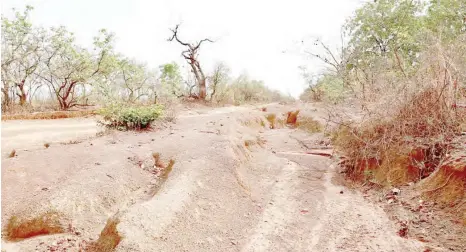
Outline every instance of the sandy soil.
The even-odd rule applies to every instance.
[[[69,118],[71,119],[49,120],[28,120],[6,121],[1,123],[2,131],[2,149],[4,153],[9,152],[13,149],[30,149],[39,147],[43,147],[44,143],[51,143],[66,142],[71,140],[75,140],[93,136],[101,130],[97,125],[96,120],[91,118]]]
[[[67,228],[65,233],[31,238],[14,242],[2,240],[2,248],[7,251],[81,251],[79,244],[96,240],[110,217],[119,219],[117,230],[123,238],[115,250],[120,251],[423,251],[425,245],[419,241],[398,237],[396,228],[382,209],[366,200],[360,193],[348,190],[332,182],[337,173],[329,157],[304,154],[309,149],[331,152],[323,143],[326,139],[321,133],[310,135],[299,130],[285,128],[272,130],[252,122],[262,119],[268,112],[283,113],[291,108],[276,104],[269,104],[267,113],[253,107],[231,107],[183,112],[175,123],[162,130],[146,132],[117,132],[95,137],[100,130],[92,120],[64,120],[2,123],[2,221],[4,228],[11,216],[32,217],[51,210],[63,214],[62,224]],[[151,195],[160,180],[146,169],[152,165],[151,154],[158,151],[165,163],[172,157],[176,162],[168,178],[155,195]],[[300,105],[302,110],[318,119],[326,115],[320,108]],[[15,158],[6,158],[4,149],[25,148]],[[57,144],[74,137],[87,139],[73,144]],[[44,141],[55,142],[47,149],[42,146]]]

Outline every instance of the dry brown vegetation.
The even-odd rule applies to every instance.
[[[270,127],[270,129],[275,129],[276,127],[276,118],[277,120],[276,114],[272,113],[271,113],[267,115],[266,118],[269,123]]]
[[[86,249],[86,251],[91,252],[109,252],[114,251],[122,239],[122,237],[119,233],[117,229],[117,226],[120,222],[118,218],[109,218],[106,225],[102,231],[97,241],[93,243],[89,244],[89,245]]]
[[[462,125],[466,119],[465,112],[448,105],[448,96],[442,93],[442,89],[431,87],[420,91],[397,109],[393,116],[384,118],[373,119],[359,125],[341,123],[338,130],[333,134],[333,141],[337,149],[342,152],[344,156],[341,163],[344,167],[347,177],[355,181],[361,181],[373,183],[385,186],[399,186],[420,182],[422,194],[428,198],[442,204],[452,206],[461,213],[466,209],[465,202],[466,179],[464,151],[464,140],[459,144],[458,139],[462,132]],[[462,218],[466,221],[466,215]]]
[[[244,141],[244,146],[248,148],[253,146],[258,145],[261,147],[264,147],[264,145],[266,142],[267,141],[263,139],[258,136],[258,137],[255,138],[257,139],[248,139]]]
[[[152,153],[152,155],[154,161],[154,166],[160,169],[161,169],[161,174],[159,175],[164,181],[168,176],[168,175],[172,170],[175,163],[175,161],[174,159],[170,159],[167,165],[162,161],[160,153],[156,152]]]
[[[12,158],[16,156],[16,150],[12,150],[9,155],[9,158]]]
[[[29,238],[41,235],[45,235],[61,233],[65,232],[61,223],[60,222],[61,215],[54,211],[50,211],[36,217],[30,218],[25,218],[17,216],[13,216],[9,219],[5,229],[6,236],[8,240],[17,240]]]
[[[302,115],[298,117],[300,110],[293,111],[291,111],[287,112],[287,116],[286,123],[289,126],[297,128],[305,131],[309,133],[313,133],[320,132],[323,130],[323,126],[317,121],[315,120],[311,117],[304,116]]]
[[[28,114],[12,114],[2,115],[2,121],[11,120],[28,120],[51,119],[55,119],[74,118],[81,117],[92,116],[96,115],[96,111],[90,110],[85,110],[81,111],[64,111],[44,112]]]

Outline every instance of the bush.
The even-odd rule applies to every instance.
[[[437,90],[433,89],[427,89],[415,95],[398,109],[397,113],[389,118],[375,118],[364,124],[358,126],[344,125],[337,131],[333,138],[333,142],[337,150],[344,153],[346,172],[349,177],[355,179],[361,179],[366,170],[373,172],[375,180],[379,183],[393,185],[399,185],[418,181],[430,175],[446,156],[452,139],[461,132],[458,124],[459,115],[455,114],[451,107],[445,106],[447,97]]]
[[[100,123],[106,126],[111,128],[115,128],[119,130],[129,130],[133,129],[137,130],[144,129],[150,127],[150,124],[161,116],[163,111],[163,106],[159,105],[142,106],[138,106],[123,104],[112,104],[100,109],[97,113],[103,117],[103,121],[100,121]]]

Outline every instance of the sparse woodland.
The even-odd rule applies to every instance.
[[[328,66],[326,71],[317,73],[303,72],[304,77],[308,80],[309,86],[301,96],[301,100],[326,102],[330,104],[351,104],[364,113],[361,120],[351,120],[337,109],[329,108],[329,121],[339,125],[339,129],[333,132],[334,147],[344,155],[341,162],[348,178],[370,185],[397,187],[416,183],[422,198],[432,199],[442,205],[454,206],[449,209],[466,225],[466,161],[465,157],[466,107],[466,2],[461,0],[404,1],[380,0],[366,3],[342,26],[342,46],[339,51],[333,51],[323,41],[317,40],[305,51],[309,56],[321,61]]]
[[[38,27],[28,19],[34,7],[28,6],[21,12],[17,12],[13,19],[2,17],[2,55],[1,64],[2,82],[1,86],[2,96],[2,113],[19,114],[47,110],[71,110],[119,104],[162,104],[189,99],[208,102],[215,104],[238,104],[252,102],[265,102],[280,99],[291,99],[276,91],[268,89],[262,81],[251,79],[247,76],[232,77],[227,66],[220,62],[212,69],[203,66],[199,55],[201,50],[208,50],[209,43],[216,43],[208,39],[193,43],[182,40],[182,26],[176,26],[174,30],[167,29],[167,33],[172,32],[171,42],[180,43],[180,57],[185,58],[191,70],[188,74],[182,73],[179,65],[173,62],[166,63],[155,69],[119,53],[114,50],[114,34],[103,28],[94,38],[92,49],[76,43],[74,34],[65,27]]]
[[[322,71],[301,68],[306,87],[299,101],[267,87],[264,82],[245,75],[234,76],[226,64],[218,61],[214,66],[205,65],[201,54],[217,41],[208,37],[194,38],[185,37],[182,24],[169,27],[162,38],[179,48],[181,64],[174,60],[153,68],[114,49],[115,34],[102,28],[94,38],[92,46],[78,44],[73,32],[64,27],[39,27],[29,20],[33,7],[28,6],[12,19],[1,17],[1,96],[2,120],[39,119],[96,116],[100,124],[115,131],[102,131],[84,141],[46,142],[38,149],[20,149],[10,140],[5,143],[15,147],[5,160],[6,190],[9,221],[5,228],[9,242],[39,242],[39,236],[53,234],[75,235],[87,251],[114,251],[119,248],[137,251],[181,249],[199,246],[206,251],[231,250],[300,250],[325,251],[331,248],[341,251],[416,251],[408,248],[421,248],[425,251],[463,250],[466,245],[466,59],[466,0],[366,0],[341,27],[341,39],[338,49],[320,39],[302,41],[303,55],[326,66]],[[13,210],[19,205],[29,211],[33,205],[26,201],[33,191],[32,203],[54,202],[64,210],[71,201],[78,229],[63,229],[58,212],[50,212],[21,220]],[[99,218],[106,219],[116,208],[97,239],[90,238]],[[9,128],[10,139],[26,139],[41,133],[19,135],[14,121]],[[255,104],[254,108],[230,107],[211,110],[204,106]],[[175,107],[180,104],[190,109],[176,121]],[[60,126],[45,126],[44,135]],[[160,226],[154,225],[153,216],[160,218]],[[199,112],[188,106],[202,104]],[[57,159],[54,148],[64,150]],[[27,196],[15,197],[28,188]],[[170,185],[162,187],[170,174]],[[54,249],[66,240],[52,244]],[[211,239],[211,233],[218,234],[218,239]],[[50,183],[58,180],[60,187]],[[89,132],[87,122],[83,131]],[[116,131],[136,130],[130,133]]]

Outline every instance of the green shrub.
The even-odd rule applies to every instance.
[[[150,124],[161,116],[164,108],[160,105],[141,106],[137,106],[125,104],[112,104],[100,109],[97,113],[103,117],[103,119],[100,123],[110,128],[115,128],[119,130],[137,130],[146,128],[150,127]]]

